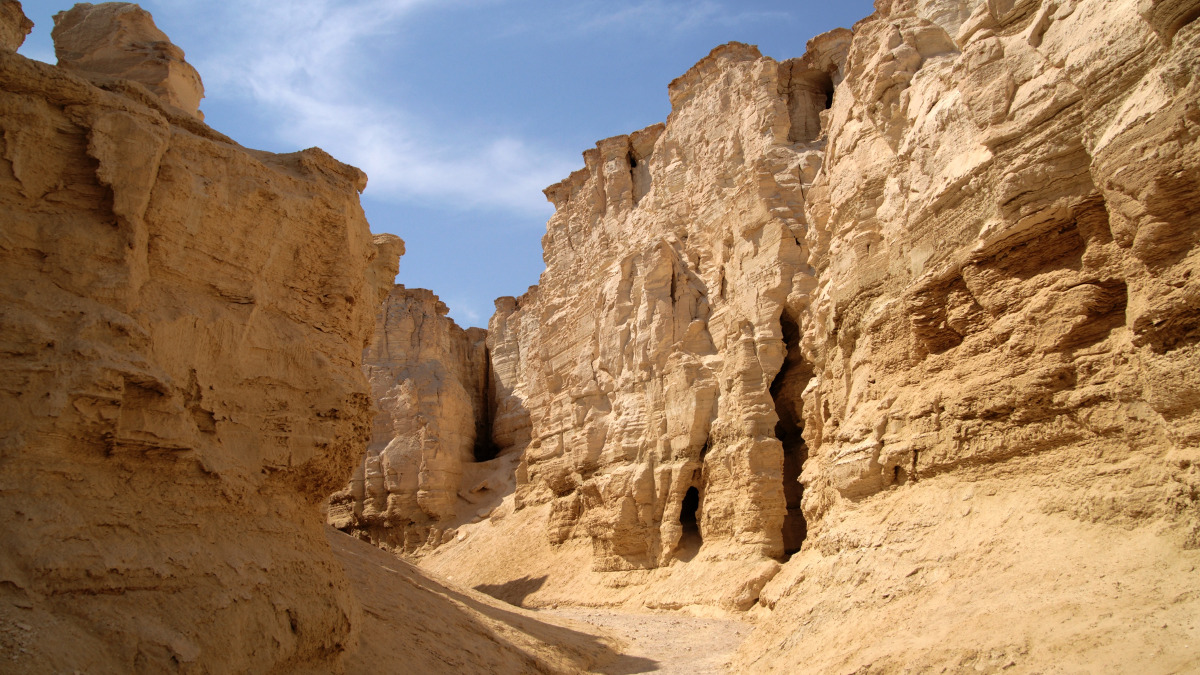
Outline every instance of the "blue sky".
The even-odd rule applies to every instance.
[[[408,244],[396,282],[434,290],[461,326],[486,326],[496,296],[522,294],[543,269],[540,241],[552,209],[540,191],[583,165],[580,153],[598,140],[664,121],[669,111],[666,86],[717,45],[733,40],[757,44],[765,55],[783,59],[802,55],[808,38],[838,26],[848,27],[872,11],[871,0],[764,2],[704,0],[624,0],[559,2],[528,0],[148,0],[141,2],[202,75],[207,95],[200,105],[210,125],[248,147],[286,153],[315,145],[368,172],[370,180],[362,201],[373,231],[398,233]],[[24,10],[37,26],[20,53],[54,63],[50,34],[53,14],[70,6],[69,2],[25,0]]]

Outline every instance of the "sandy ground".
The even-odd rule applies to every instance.
[[[440,673],[510,675],[591,672],[615,663],[630,662],[623,644],[588,625],[515,607],[470,589],[462,589],[383,551],[329,528],[326,535],[337,558],[341,561],[362,609],[357,645],[344,658],[345,671],[351,675],[362,673],[385,674]]]
[[[608,675],[626,675],[651,672],[666,675],[705,675],[729,672],[727,664],[752,628],[748,623],[734,619],[693,617],[680,612],[670,613],[634,613],[608,609],[576,608],[558,608],[538,611],[538,613],[589,624],[625,641],[621,656],[614,661],[596,668],[596,672]]]

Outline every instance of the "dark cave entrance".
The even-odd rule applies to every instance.
[[[784,364],[770,387],[779,419],[775,432],[783,447],[783,488],[787,510],[782,530],[784,553],[787,557],[799,550],[807,534],[807,525],[801,507],[804,486],[798,481],[808,455],[803,436],[803,406],[801,395],[813,375],[812,366],[803,357],[800,350],[800,331],[797,321],[785,312],[781,317],[781,327],[787,351]]]
[[[495,414],[495,392],[491,367],[491,355],[490,350],[484,349],[483,364],[483,387],[482,396],[476,416],[476,432],[473,452],[475,462],[484,462],[489,461],[497,457],[501,449],[493,440],[493,422]]]
[[[676,556],[684,562],[690,561],[697,554],[702,543],[702,538],[699,526],[698,515],[700,500],[700,493],[697,487],[688,487],[681,505],[679,519],[682,529],[682,534],[678,546]]]
[[[681,507],[679,519],[684,531],[685,536],[690,532],[694,533],[698,538],[699,532],[697,517],[697,512],[699,505],[699,492],[697,488],[693,486],[688,488],[683,500]]]

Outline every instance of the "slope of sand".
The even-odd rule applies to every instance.
[[[344,661],[347,673],[479,673],[510,674],[577,672],[592,670],[616,661],[625,646],[597,630],[560,618],[551,618],[503,603],[476,591],[455,588],[439,578],[370,545],[328,527],[326,535],[337,559],[342,563],[363,611],[357,647],[349,652]]]

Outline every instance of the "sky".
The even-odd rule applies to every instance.
[[[849,27],[872,12],[871,0],[765,2],[723,0],[147,0],[140,2],[202,76],[207,96],[200,104],[209,125],[247,147],[284,153],[315,146],[367,172],[370,180],[361,200],[373,232],[394,232],[407,242],[396,283],[432,289],[449,307],[459,325],[486,327],[496,297],[524,293],[544,269],[540,241],[553,209],[541,191],[584,165],[580,154],[597,141],[664,121],[670,110],[666,86],[720,44],[735,40],[757,45],[764,54],[781,60],[803,55],[807,39],[838,26]],[[72,6],[70,1],[24,0],[23,8],[36,27],[19,53],[55,63],[50,35],[53,14]]]

